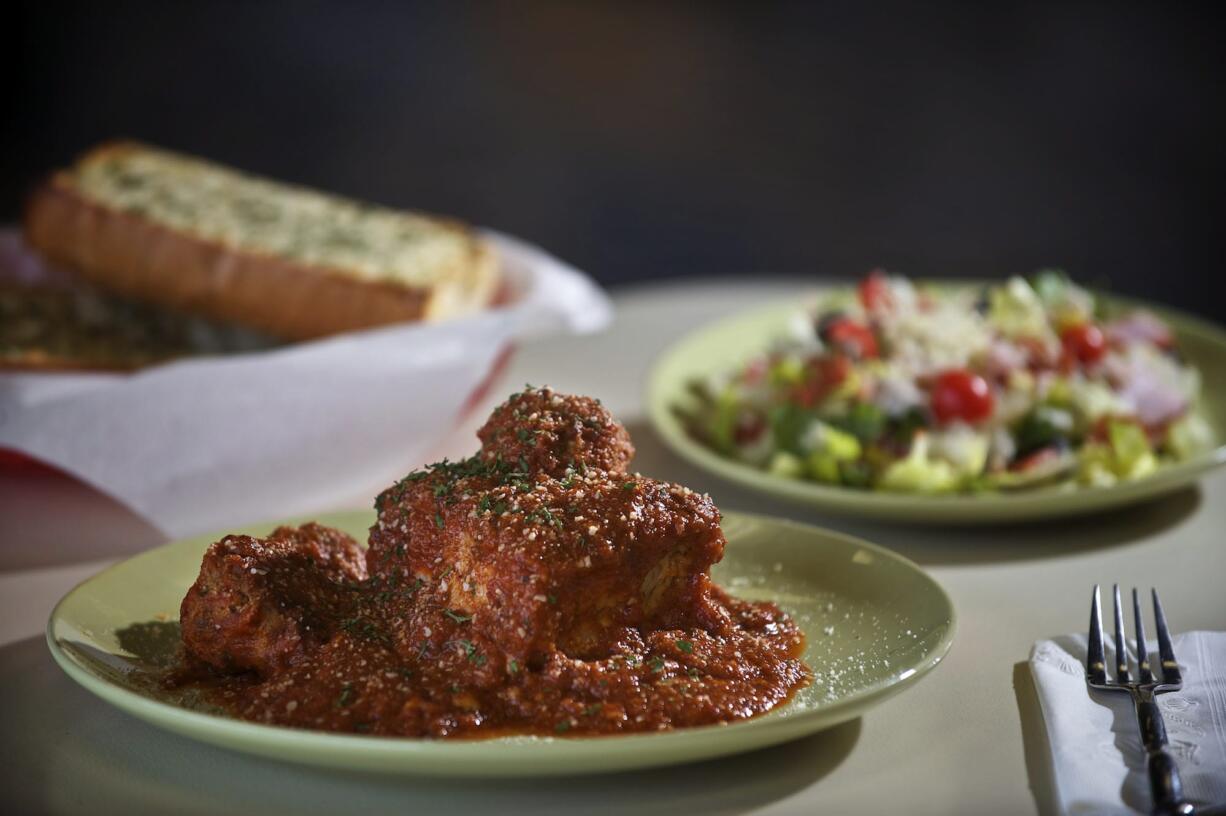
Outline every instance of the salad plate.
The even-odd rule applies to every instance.
[[[895,453],[896,461],[876,469],[874,480],[850,487],[846,465],[837,468],[805,451],[768,449],[752,461],[731,443],[722,446],[712,439],[710,417],[720,402],[742,411],[740,396],[729,397],[726,384],[763,360],[772,349],[789,348],[797,332],[828,330],[831,313],[841,320],[841,312],[814,305],[855,301],[855,288],[819,289],[803,300],[791,299],[725,318],[685,336],[657,359],[647,382],[647,409],[652,425],[667,446],[691,464],[738,485],[769,496],[841,514],[903,522],[973,524],[1045,519],[1104,510],[1153,498],[1193,485],[1200,476],[1226,461],[1226,332],[1198,318],[1116,297],[1095,295],[1096,321],[1143,312],[1168,329],[1177,352],[1161,354],[1198,381],[1192,405],[1183,413],[1200,438],[1200,445],[1178,457],[1166,455],[1160,441],[1149,444],[1125,422],[1118,429],[1112,416],[1099,417],[1095,428],[1083,431],[1084,443],[1063,441],[1030,460],[1063,462],[1065,478],[1035,478],[1026,483],[1024,469],[1009,464],[990,476],[985,474],[989,433],[985,431],[976,477],[962,479],[954,489],[946,466],[935,476],[915,466],[916,444]],[[813,408],[807,437],[838,442],[857,429],[836,419],[828,429]],[[946,429],[934,416],[931,398],[945,372],[919,383],[929,428],[919,430],[938,438]],[[985,292],[989,284],[978,282],[935,282],[924,286],[935,292]],[[1135,441],[1140,436],[1146,461],[1125,460],[1117,448]],[[760,409],[771,436],[775,405]],[[855,326],[840,338],[860,343]],[[1021,441],[1020,419],[1011,426],[1011,436]],[[955,410],[966,410],[968,396],[954,400]],[[962,429],[974,441],[966,423],[955,421],[950,427]],[[851,439],[854,455],[869,443]],[[1002,401],[1001,386],[992,384],[998,404]],[[1035,404],[1026,411],[1047,411],[1046,404]],[[802,365],[824,364],[802,357]],[[1089,379],[1074,372],[1071,379]],[[881,365],[875,358],[865,366]],[[1054,346],[1060,354],[1060,336]]]
[[[555,776],[661,766],[734,754],[795,739],[858,717],[884,699],[912,685],[940,662],[952,643],[956,623],[952,603],[941,587],[915,564],[883,548],[842,534],[787,521],[727,512],[722,524],[728,543],[723,560],[712,568],[713,579],[736,597],[774,602],[793,616],[807,635],[803,660],[813,670],[813,679],[785,704],[760,717],[729,724],[615,736],[581,737],[516,736],[492,739],[439,740],[342,734],[257,724],[197,708],[159,683],[179,644],[178,615],[180,600],[197,575],[205,548],[220,536],[206,536],[170,543],[121,562],[77,586],[55,608],[47,626],[47,642],[56,661],[70,677],[103,700],[142,720],[197,740],[253,754],[331,768],[455,777]],[[375,519],[369,510],[322,515],[316,521],[362,537]],[[252,535],[265,535],[275,524],[248,529]]]

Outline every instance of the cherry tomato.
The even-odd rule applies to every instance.
[[[743,373],[743,379],[745,383],[752,385],[759,383],[765,378],[769,364],[766,358],[757,358],[749,363],[746,367]]]
[[[822,401],[845,381],[851,373],[851,363],[844,355],[826,355],[809,361],[805,381],[793,390],[793,400],[803,407],[813,407]]]
[[[1046,466],[1050,466],[1060,458],[1060,452],[1057,448],[1049,446],[1033,452],[1012,463],[1007,469],[1013,472],[1022,473],[1034,471]]]
[[[738,418],[733,430],[733,438],[737,445],[748,445],[758,440],[766,430],[767,424],[765,419],[762,415],[755,413],[744,413]]]
[[[889,309],[893,304],[893,299],[885,272],[880,269],[873,269],[860,283],[858,289],[858,296],[865,309],[871,312],[883,309]]]
[[[937,377],[931,390],[931,403],[934,416],[939,423],[943,424],[958,420],[974,423],[985,420],[991,416],[994,408],[994,398],[990,389],[983,377],[963,369],[945,371]]]
[[[1102,331],[1094,323],[1081,323],[1065,329],[1061,334],[1061,340],[1065,355],[1068,359],[1079,362],[1083,365],[1090,365],[1096,363],[1102,359],[1106,352],[1106,340]]]
[[[879,348],[875,335],[869,327],[848,317],[839,317],[830,323],[825,332],[824,340],[833,347],[856,359],[873,359],[879,357]]]

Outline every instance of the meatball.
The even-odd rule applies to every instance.
[[[470,476],[470,463],[456,463],[407,484],[395,502],[385,504],[371,536],[368,563],[373,576],[411,576],[436,606],[471,618],[472,630],[520,662],[539,663],[555,650],[576,658],[607,657],[625,627],[701,625],[710,565],[721,558],[725,541],[719,527],[720,515],[708,497],[669,483],[594,470],[557,480],[542,472],[501,479],[482,471]]]
[[[482,443],[481,456],[488,461],[498,460],[526,468],[528,472],[542,473],[561,478],[568,468],[594,468],[615,473],[623,473],[635,453],[628,433],[599,402],[589,397],[559,394],[547,388],[530,388],[514,395],[496,409],[478,433]]]
[[[472,619],[473,633],[492,640],[516,660],[538,662],[556,649],[574,658],[605,655],[624,628],[667,622],[672,626],[704,609],[708,567],[721,558],[724,544],[719,514],[709,499],[679,486],[625,474],[633,449],[626,431],[597,400],[541,389],[526,389],[499,406],[479,432],[483,445],[477,456],[458,462],[444,462],[411,474],[379,497],[379,519],[372,531],[367,559],[369,573],[388,584],[412,580],[435,605]]]
[[[329,636],[336,624],[356,602],[355,586],[366,578],[364,554],[358,544],[344,533],[312,523],[298,528],[279,527],[265,539],[242,535],[230,535],[211,545],[203,558],[200,574],[182,602],[180,614],[183,641],[189,656],[221,671],[254,671],[263,677],[291,663]]]

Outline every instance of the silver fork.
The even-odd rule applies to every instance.
[[[1159,694],[1182,689],[1180,669],[1174,655],[1164,611],[1156,591],[1151,589],[1159,647],[1162,681],[1156,681],[1148,658],[1142,611],[1136,588],[1132,590],[1136,634],[1137,680],[1131,680],[1119,587],[1117,583],[1114,587],[1114,606],[1116,673],[1114,682],[1108,678],[1103,642],[1103,634],[1098,585],[1094,586],[1087,653],[1086,676],[1088,688],[1105,691],[1129,693],[1133,702],[1143,743],[1147,753],[1147,765],[1155,814],[1193,814],[1193,806],[1183,799],[1182,784],[1176,763],[1166,748],[1168,742],[1164,723],[1155,697]]]

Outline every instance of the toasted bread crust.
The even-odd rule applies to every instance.
[[[244,325],[290,340],[303,340],[396,322],[441,319],[480,310],[492,300],[498,277],[493,250],[476,236],[470,236],[472,262],[444,277],[446,282],[425,289],[396,282],[363,280],[339,269],[305,264],[208,240],[92,200],[76,188],[69,173],[58,172],[33,192],[23,216],[26,241],[52,260],[76,269],[84,278],[117,294]],[[83,159],[88,162],[109,152],[140,149],[124,142],[98,147]],[[441,221],[440,225],[467,230]]]

